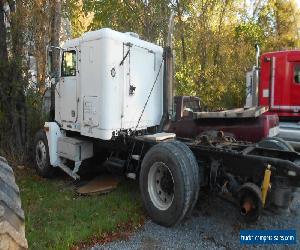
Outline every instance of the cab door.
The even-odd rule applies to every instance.
[[[63,52],[62,57],[61,69],[60,92],[59,94],[61,99],[60,104],[60,108],[61,118],[62,122],[76,122],[78,116],[77,93],[77,75],[78,71],[77,66],[77,51],[75,48],[71,48]]]

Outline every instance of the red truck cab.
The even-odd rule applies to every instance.
[[[248,81],[247,86],[250,90],[252,85],[254,87],[248,93],[247,98],[251,104],[251,99],[255,100],[256,97],[259,102],[255,103],[253,101],[252,105],[256,105],[268,107],[270,114],[278,114],[280,122],[279,132],[279,136],[292,145],[296,150],[300,150],[300,50],[291,50],[289,51],[281,51],[265,53],[260,57],[260,67],[257,66],[252,72],[258,71],[259,75],[258,79],[254,80],[252,84]],[[254,90],[256,85],[257,91],[257,98]]]
[[[266,53],[261,56],[260,76],[259,87],[259,105],[268,106],[270,112],[277,113],[281,120],[286,120],[289,118],[296,118],[300,119],[300,50],[295,51],[283,51]]]

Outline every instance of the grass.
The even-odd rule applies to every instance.
[[[17,181],[21,191],[22,205],[25,212],[26,220],[26,235],[30,249],[69,249],[77,244],[84,242],[88,243],[91,239],[100,238],[104,235],[115,232],[120,225],[128,223],[134,227],[139,225],[143,216],[138,189],[138,185],[132,181],[122,180],[117,189],[109,194],[98,196],[78,196],[74,191],[69,179],[62,177],[50,180],[38,177],[32,169],[27,168],[16,171]]]

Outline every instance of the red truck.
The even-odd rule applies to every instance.
[[[276,136],[279,131],[279,120],[278,115],[264,112],[267,109],[254,108],[256,109],[237,109],[218,112],[201,112],[201,103],[199,97],[185,96],[177,96],[174,98],[175,114],[174,121],[169,124],[168,131],[175,133],[178,137],[189,138],[194,138],[199,137],[202,135],[216,136],[218,131],[222,131],[226,135],[241,141],[258,142],[265,138]]]
[[[247,73],[247,94],[246,107],[263,106],[268,108],[268,114],[278,114],[280,123],[279,136],[289,142],[296,150],[300,150],[300,50],[293,50],[289,51],[281,51],[265,53],[260,56],[260,66],[255,66],[252,71]],[[259,58],[259,52],[257,52],[257,58]]]

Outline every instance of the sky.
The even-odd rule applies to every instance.
[[[296,0],[298,7],[300,7],[300,0]]]

